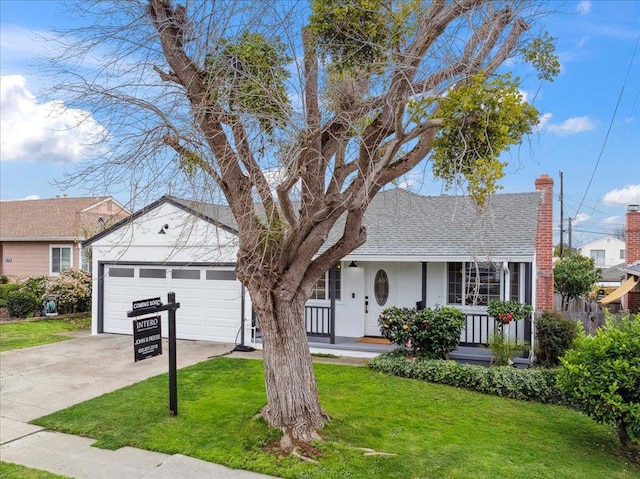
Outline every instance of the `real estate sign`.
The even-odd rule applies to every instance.
[[[145,359],[162,354],[161,316],[155,316],[142,319],[137,319],[133,320],[133,331],[134,353],[134,358],[136,362]]]

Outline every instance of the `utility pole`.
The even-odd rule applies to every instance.
[[[563,172],[561,171],[559,172],[560,178],[560,236],[559,255],[562,260],[564,253],[564,247],[563,242],[564,236],[564,232],[563,221],[564,223],[563,214]]]
[[[571,256],[572,248],[572,218],[568,218],[568,248],[569,250],[568,255]]]

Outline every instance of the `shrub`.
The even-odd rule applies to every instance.
[[[6,284],[0,284],[0,307],[8,307],[8,298],[10,293],[20,289],[20,285],[13,283]]]
[[[8,282],[8,277],[5,275],[0,275],[0,284],[7,284]]]
[[[41,300],[43,299],[45,292],[48,280],[46,276],[38,276],[34,277],[30,277],[21,284],[21,289],[29,292],[33,294]]]
[[[461,333],[466,321],[465,315],[458,309],[454,307],[437,307],[434,309],[426,308],[416,312],[410,329],[413,349],[415,354],[424,357],[434,359],[446,359],[447,355],[458,347],[460,340]]]
[[[26,318],[38,314],[41,304],[40,299],[28,291],[19,289],[9,293],[7,300],[7,305],[10,316],[20,318]]]
[[[48,284],[45,293],[46,296],[54,296],[58,312],[63,314],[68,313],[89,311],[91,304],[91,277],[89,273],[76,269],[69,268],[65,270],[58,276]]]
[[[536,364],[541,366],[552,367],[560,365],[560,358],[571,346],[574,340],[577,336],[577,322],[563,318],[561,314],[550,311],[544,311],[536,320]]]
[[[574,406],[599,422],[614,425],[623,446],[629,449],[640,449],[640,315],[627,315],[622,317],[619,323],[615,323],[611,317],[607,318],[604,328],[598,329],[595,336],[587,336],[581,328],[572,348],[561,359],[562,366],[558,375],[558,385]]]
[[[445,358],[448,353],[456,349],[459,344],[461,332],[465,322],[465,315],[455,307],[446,307],[426,308],[418,311],[414,308],[403,308],[393,307],[384,310],[379,317],[379,323],[381,334],[386,338],[403,348],[409,349],[413,355],[429,358]]]
[[[556,378],[557,370],[538,368],[520,369],[506,366],[489,368],[482,366],[463,364],[454,361],[410,359],[395,352],[383,354],[375,358],[370,362],[369,367],[375,370],[399,376],[464,388],[487,394],[516,399],[534,401],[551,404],[566,404],[565,398],[556,385]]]
[[[499,331],[490,337],[488,346],[492,353],[491,365],[502,366],[512,365],[514,357],[529,350],[529,345],[520,343],[505,336],[504,331]]]

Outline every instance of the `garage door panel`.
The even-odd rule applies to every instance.
[[[216,269],[210,266],[201,268],[166,268],[165,278],[159,270],[163,269],[147,265],[136,265],[131,267],[135,270],[133,277],[128,277],[126,272],[117,271],[116,275],[109,274],[109,265],[105,273],[103,311],[105,332],[132,334],[132,318],[127,318],[127,313],[131,308],[131,303],[136,300],[160,296],[165,303],[168,292],[174,292],[181,306],[176,312],[176,333],[178,338],[230,342],[235,340],[241,323],[241,284],[235,279],[235,274],[230,269]],[[168,335],[167,314],[162,313],[163,336]],[[190,279],[197,277],[201,279]]]

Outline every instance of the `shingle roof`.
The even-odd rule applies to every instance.
[[[48,199],[11,201],[0,201],[0,239],[4,241],[18,240],[55,239],[82,239],[89,233],[98,229],[98,218],[102,216],[106,223],[112,220],[117,220],[129,214],[123,210],[114,210],[115,215],[111,216],[94,212],[90,209],[110,197],[91,197],[71,198],[63,197]]]
[[[615,265],[611,267],[601,269],[602,275],[601,282],[618,282],[625,278],[624,277],[623,269],[626,264],[622,263],[621,264]]]
[[[535,249],[538,206],[541,198],[540,193],[502,194],[492,196],[483,212],[479,213],[473,202],[467,196],[423,196],[401,189],[380,192],[374,199],[365,214],[365,223],[367,227],[367,241],[349,256],[367,255],[382,256],[388,255],[441,257],[464,256],[475,256],[486,259],[495,256],[533,256]],[[336,225],[327,243],[331,244],[336,241],[343,225]]]
[[[503,194],[492,196],[483,212],[479,213],[471,200],[464,196],[423,196],[400,189],[380,192],[373,200],[365,214],[365,224],[368,231],[367,242],[348,256],[367,256],[476,257],[487,260],[493,256],[510,257],[535,255],[535,246],[538,208],[541,193]],[[167,201],[176,205],[206,220],[220,225],[235,233],[238,227],[229,207],[166,196],[131,215],[135,218]],[[340,238],[344,223],[343,217],[333,228],[322,251]],[[85,242],[89,244],[121,225],[117,224]]]
[[[181,199],[173,197],[168,197],[173,201],[183,206],[184,207],[197,213],[210,221],[226,226],[236,232],[238,228],[237,223],[231,211],[230,207],[223,205],[218,205],[192,200]]]

